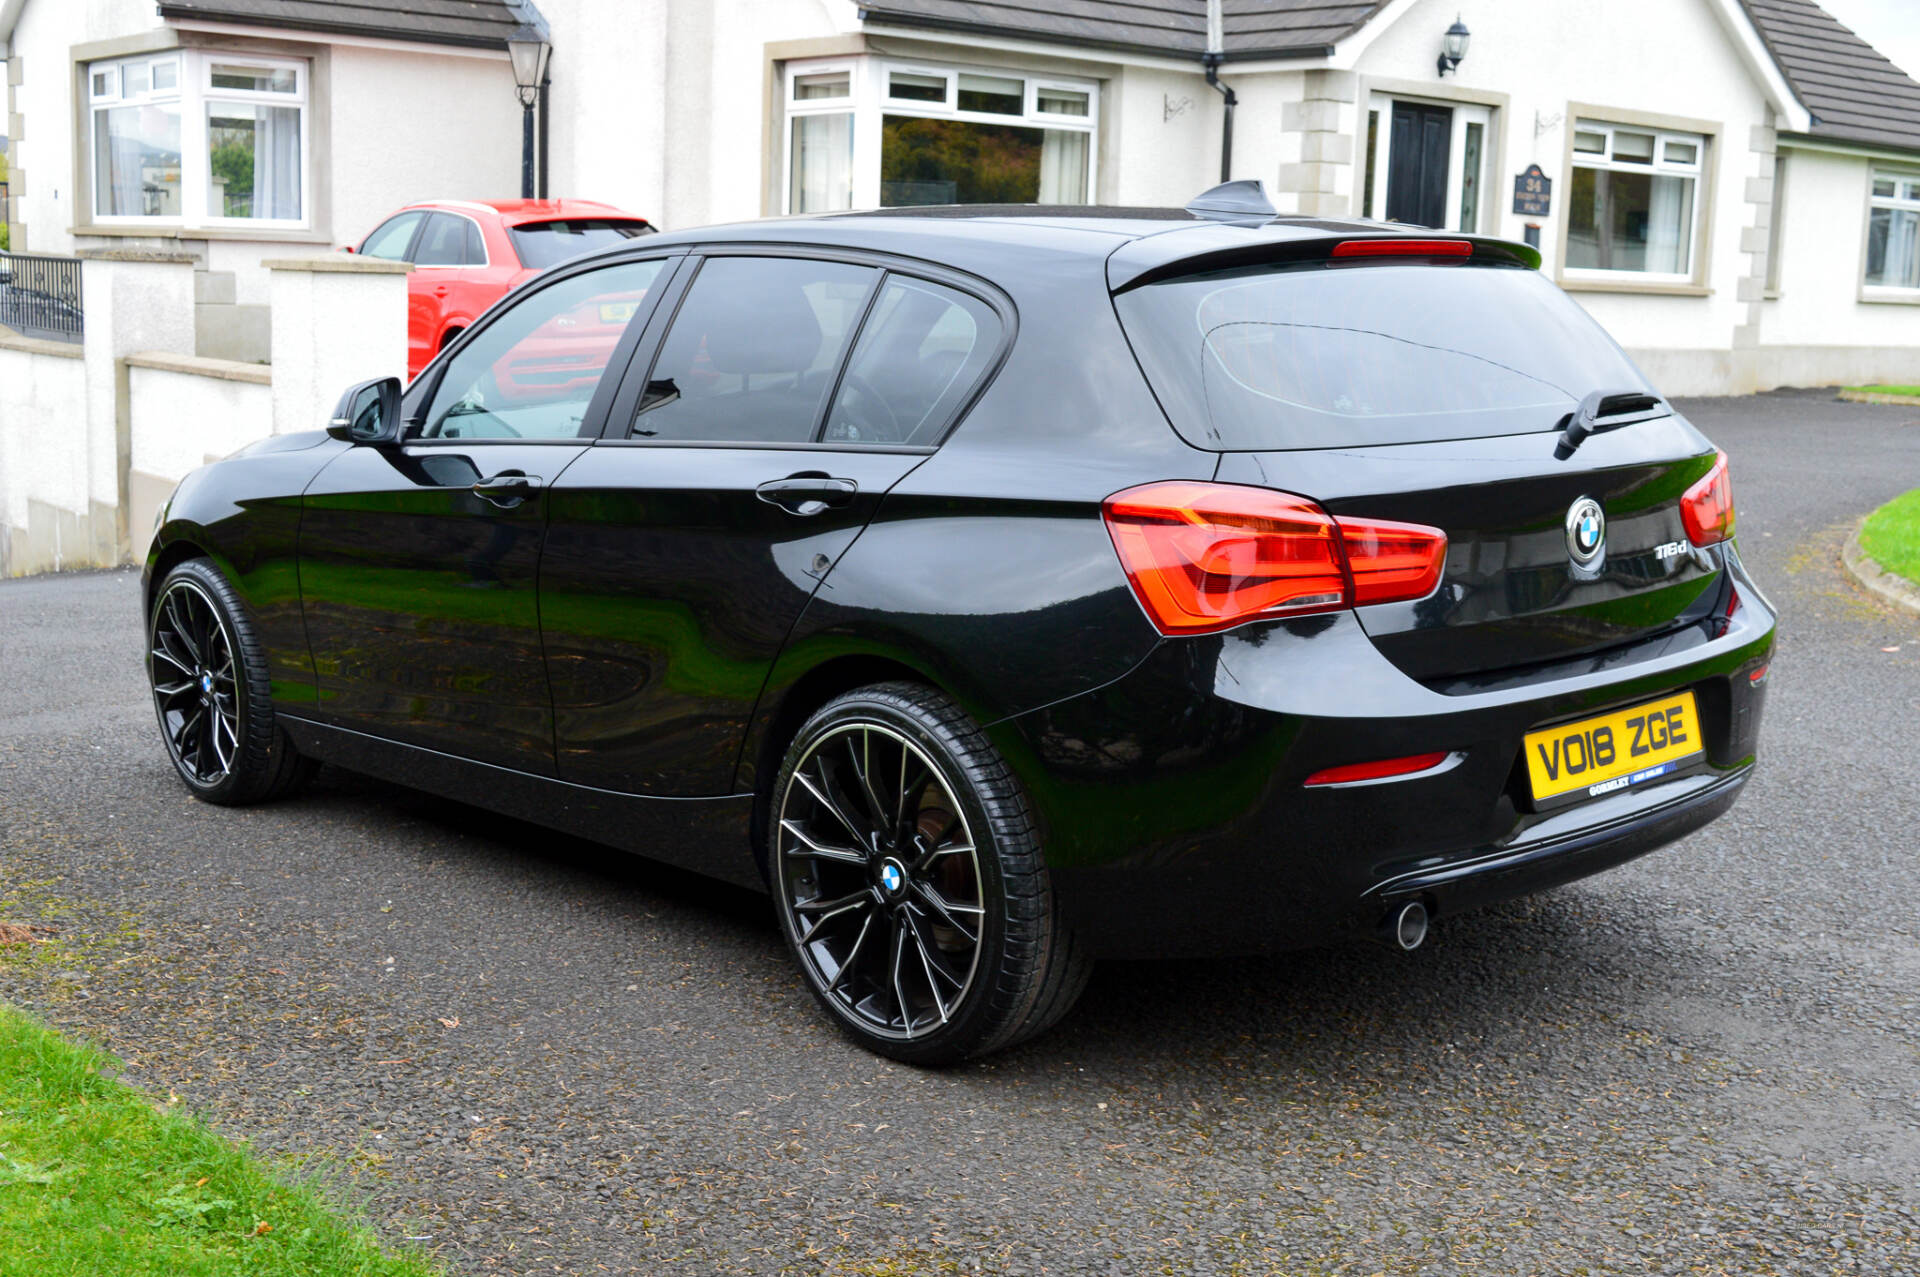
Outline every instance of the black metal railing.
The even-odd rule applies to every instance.
[[[32,337],[74,341],[82,340],[84,325],[81,285],[81,259],[0,252],[0,324]]]

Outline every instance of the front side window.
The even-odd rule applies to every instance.
[[[705,261],[681,305],[652,370],[630,432],[633,438],[659,441],[796,443],[812,441],[854,331],[866,309],[878,271],[872,267],[794,258],[719,257]]]
[[[1865,283],[1870,287],[1920,291],[1920,176],[1875,171],[1872,176]]]
[[[235,221],[301,225],[307,220],[306,63],[176,51],[88,65],[87,75],[92,121],[90,136],[94,216],[103,219],[160,219],[190,225],[215,225]]]
[[[1694,274],[1700,181],[1708,142],[1703,136],[1581,120],[1575,130],[1565,267],[1571,271],[1603,271],[1689,279]]]
[[[845,67],[796,62],[788,67],[788,213],[811,213],[856,207],[988,203],[1081,204],[1092,195],[1098,86],[1000,70],[898,64],[862,58]]]
[[[370,233],[359,250],[361,255],[382,260],[404,261],[415,232],[426,215],[421,212],[404,212],[393,217]]]
[[[655,260],[603,267],[528,294],[484,328],[450,361],[433,395],[417,437],[470,439],[573,438],[579,434],[585,415],[623,333],[639,314],[664,265]]]

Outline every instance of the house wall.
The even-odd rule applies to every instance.
[[[86,415],[86,370],[78,347],[19,339],[0,331],[0,475],[0,576],[24,570],[48,570],[93,563],[86,449],[73,446]]]

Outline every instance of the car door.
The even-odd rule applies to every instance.
[[[584,453],[599,430],[614,389],[605,370],[624,367],[660,283],[670,276],[676,257],[655,257],[560,274],[471,330],[440,369],[409,391],[401,443],[350,447],[321,471],[305,494],[298,558],[303,607],[317,675],[320,715],[338,725],[472,759],[550,776],[553,769],[551,710],[538,623],[536,584],[551,485]]]
[[[411,250],[415,269],[409,279],[409,370],[414,377],[439,353],[451,318],[471,306],[472,278],[485,260],[478,226],[462,214],[441,211],[431,212]]]
[[[637,359],[610,411],[606,436],[551,487],[548,542],[541,573],[541,613],[554,701],[558,772],[571,782],[648,795],[688,797],[730,793],[744,733],[767,674],[794,621],[834,562],[873,516],[884,494],[927,455],[960,403],[953,387],[971,385],[999,340],[999,318],[980,300],[863,262],[760,253],[709,254],[682,273],[692,275],[671,317],[656,316],[657,354]],[[903,345],[897,322],[911,310],[928,331]]]

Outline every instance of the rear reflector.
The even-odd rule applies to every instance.
[[[1689,539],[1693,545],[1702,547],[1726,540],[1734,534],[1735,512],[1731,490],[1728,462],[1725,452],[1720,452],[1712,469],[1686,491],[1681,500],[1681,513]]]
[[[1449,757],[1445,751],[1342,766],[1325,769],[1311,774],[1304,783],[1308,787],[1334,785],[1404,776],[1426,771],[1438,766]]]
[[[1422,239],[1371,239],[1343,241],[1332,247],[1330,256],[1336,259],[1409,256],[1465,258],[1472,255],[1473,245],[1469,241]]]
[[[1265,489],[1195,481],[1167,481],[1122,491],[1104,502],[1104,517],[1121,563],[1144,610],[1161,633],[1171,636],[1219,632],[1256,619],[1315,614],[1369,604],[1424,598],[1439,584],[1448,545],[1444,531],[1419,525],[1348,518],[1336,520],[1307,498]]]
[[[1770,671],[1770,664],[1763,664],[1749,674],[1750,685],[1758,686],[1766,680]]]

